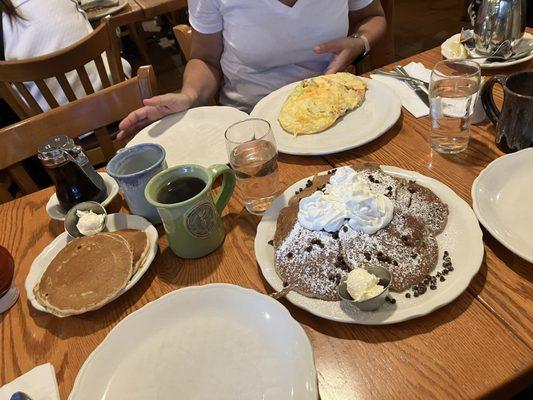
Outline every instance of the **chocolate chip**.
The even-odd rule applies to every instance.
[[[391,304],[395,304],[396,303],[396,299],[392,298],[390,298],[390,302]]]
[[[306,185],[307,189],[308,188],[312,186],[312,182],[311,180],[307,180]]]
[[[433,290],[437,289],[437,286],[432,284],[431,286],[430,284],[430,289]]]
[[[411,296],[411,294],[410,293],[406,293],[405,296],[406,298],[410,298]]]
[[[369,252],[365,252],[363,253],[366,260],[369,261],[371,260],[371,256]]]
[[[288,286],[288,282],[284,281],[283,283],[283,287],[287,287]]]
[[[448,257],[449,256],[449,252],[448,251],[444,251],[444,257]]]
[[[291,252],[290,252],[286,255],[288,259],[289,257],[289,259],[293,257],[293,253]]]
[[[380,250],[377,254],[378,257],[383,257],[383,254]]]
[[[314,237],[311,241],[311,244],[318,244],[319,242],[319,240],[315,238]]]
[[[411,256],[412,259],[416,259],[418,255],[417,253],[412,253]]]
[[[308,246],[308,248],[307,246],[305,250],[308,252],[311,252],[312,250],[312,246]]]
[[[441,276],[441,272],[437,272],[436,276],[439,277]]]
[[[269,240],[268,243],[269,245],[273,246],[273,240]]]
[[[410,186],[408,189],[408,190],[411,194],[415,194],[413,193],[417,192],[417,188],[415,187]]]
[[[368,178],[370,182],[374,182],[375,180],[373,176],[374,175],[369,175]]]
[[[342,231],[346,233],[348,230],[349,229],[345,226],[342,228],[344,230]]]
[[[388,186],[387,189],[388,191],[392,191],[392,186]]]
[[[417,293],[416,291],[414,294],[414,297],[418,297],[419,295],[418,291]]]
[[[446,261],[441,265],[445,268],[447,268],[451,266],[453,264],[449,261]]]
[[[444,276],[441,276],[440,279],[441,282],[444,282],[446,280]]]
[[[443,275],[448,275],[449,271],[447,269],[443,271]]]
[[[454,269],[451,265],[448,269],[448,271],[453,271]]]
[[[332,238],[336,240],[340,239],[339,238],[339,236],[338,232],[333,232],[332,234]]]
[[[335,282],[335,275],[331,274],[329,274],[328,277],[329,280],[333,282],[334,280]]]
[[[392,265],[397,266],[398,266],[398,262],[395,260],[393,260],[392,263]]]
[[[295,195],[298,195],[299,193],[299,191],[295,191]]]

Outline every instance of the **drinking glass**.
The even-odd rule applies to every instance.
[[[432,149],[438,152],[451,154],[460,152],[466,149],[470,139],[470,122],[480,85],[480,78],[481,74],[479,65],[473,61],[459,60],[445,60],[437,63],[431,72],[429,96],[431,128],[429,141]]]
[[[275,139],[269,122],[262,119],[253,118],[238,122],[230,126],[225,132],[226,144],[231,166],[236,173],[237,184],[243,195],[246,208],[250,213],[259,215],[263,214],[268,207],[280,192],[279,175],[277,161],[277,149]]]

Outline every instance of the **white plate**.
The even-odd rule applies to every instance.
[[[478,63],[481,68],[488,69],[503,68],[523,63],[524,62],[533,59],[533,50],[530,54],[524,57],[517,60],[508,61],[504,62],[498,62],[486,63],[484,59],[477,59],[471,60]],[[459,42],[460,38],[460,33],[459,33],[452,36],[445,41],[441,46],[441,54],[444,58],[449,59],[454,59],[446,52],[444,44],[448,42]],[[526,32],[523,37],[525,39],[533,39],[533,35]],[[474,51],[472,56],[481,56]]]
[[[108,15],[111,15],[125,8],[128,3],[128,0],[119,0],[119,4],[115,6],[111,7],[107,7],[88,12],[86,12],[88,19],[91,21],[100,19]]]
[[[514,253],[533,264],[533,147],[498,158],[489,164],[474,181],[471,192],[473,201],[473,208],[479,220],[488,231],[502,244]]]
[[[393,176],[416,181],[419,184],[432,190],[449,207],[449,216],[446,228],[437,238],[439,249],[439,260],[442,260],[444,250],[448,251],[453,262],[454,270],[447,276],[445,282],[438,282],[438,289],[434,291],[430,290],[418,298],[405,298],[404,294],[391,292],[391,296],[396,299],[396,304],[392,305],[386,302],[380,309],[374,312],[363,312],[351,307],[341,306],[340,301],[325,301],[306,297],[294,292],[288,294],[287,299],[295,305],[323,318],[340,322],[374,325],[380,325],[396,323],[425,315],[449,303],[459,296],[467,287],[480,268],[484,251],[481,228],[472,210],[452,189],[438,181],[415,172],[388,166],[381,166],[384,171]],[[296,190],[305,186],[306,178],[291,186],[272,204],[263,217],[258,227],[255,242],[255,254],[263,275],[270,285],[277,291],[282,289],[282,281],[276,273],[274,265],[274,248],[267,242],[274,237],[277,218],[281,209],[286,206]]]
[[[343,151],[361,146],[377,138],[389,130],[399,118],[401,113],[401,102],[394,92],[385,85],[380,82],[362,77],[368,88],[365,100],[361,107],[349,112],[328,129],[320,133],[295,137],[283,130],[278,121],[278,115],[283,104],[299,82],[292,83],[273,92],[258,102],[251,113],[251,116],[265,119],[269,121],[272,127],[279,151],[286,154],[303,155],[325,155]]]
[[[255,291],[228,284],[214,284],[202,286],[189,287],[172,292],[144,306],[121,321],[87,359],[79,372],[69,400],[93,400],[188,399],[192,400],[317,399],[316,375],[311,345],[304,331],[280,303]]]
[[[142,130],[128,143],[127,147],[143,143],[156,143],[165,148],[168,167],[184,164],[197,164],[207,167],[214,164],[228,164],[228,157],[224,135],[227,128],[234,123],[249,118],[248,114],[231,107],[219,106],[209,106],[193,108],[184,112],[168,116],[150,125]]]
[[[139,269],[124,288],[106,303],[101,306],[102,307],[117,298],[135,285],[148,269],[157,253],[157,245],[158,235],[157,231],[152,224],[145,219],[139,216],[119,213],[108,215],[106,224],[108,231],[114,231],[128,229],[144,230],[147,234],[150,247],[145,260]],[[36,299],[33,292],[34,288],[40,280],[43,274],[51,262],[55,257],[67,244],[71,239],[67,233],[68,232],[64,232],[54,239],[34,260],[25,281],[25,288],[28,299],[34,308],[44,312],[48,312]]]
[[[105,207],[109,204],[118,193],[119,189],[117,182],[110,176],[104,172],[99,172],[103,179],[108,195],[100,204]],[[59,206],[59,203],[55,191],[50,198],[46,205],[46,210],[49,215],[52,219],[57,220],[64,221],[66,216]]]

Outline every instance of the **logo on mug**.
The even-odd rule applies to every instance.
[[[203,238],[207,237],[211,232],[215,222],[215,211],[211,203],[207,202],[199,205],[192,209],[186,218],[186,226],[188,230],[193,236]]]

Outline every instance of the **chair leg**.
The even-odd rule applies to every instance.
[[[146,42],[145,41],[139,30],[139,23],[133,23],[127,25],[129,34],[130,34],[132,39],[136,45],[139,51],[145,65],[151,65],[150,59],[148,54]]]
[[[108,129],[104,127],[95,130],[94,132],[99,145],[107,161],[111,160],[111,158],[115,155],[116,151]]]
[[[8,169],[9,174],[23,193],[25,195],[38,191],[39,189],[24,167],[19,162]]]

